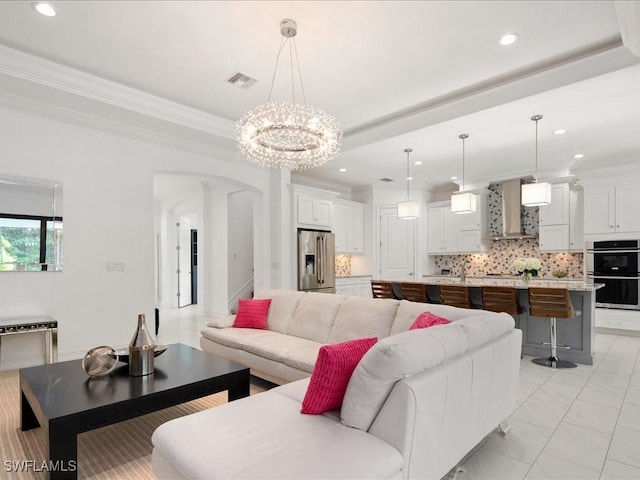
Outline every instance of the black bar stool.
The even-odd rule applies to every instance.
[[[551,357],[535,358],[531,362],[544,366],[555,368],[574,368],[578,366],[575,363],[568,361],[558,359],[557,354],[557,348],[563,348],[568,349],[571,347],[557,344],[557,319],[572,319],[581,313],[575,311],[567,289],[534,287],[528,289],[529,298],[530,316],[541,317],[545,317],[550,319],[550,339]],[[543,345],[547,345],[546,341]]]

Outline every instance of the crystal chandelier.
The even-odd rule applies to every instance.
[[[290,19],[285,19],[280,22],[280,31],[283,38],[276,59],[276,63],[267,102],[244,114],[237,123],[238,148],[251,161],[263,166],[294,170],[302,170],[320,166],[332,159],[339,153],[342,136],[339,126],[334,117],[324,111],[307,104],[298,59],[296,46],[294,38],[297,32],[296,22]],[[285,46],[289,46],[292,86],[292,101],[270,101],[280,56]],[[294,83],[294,54],[304,104],[296,103]]]
[[[409,183],[412,178],[410,177],[409,172],[409,155],[412,151],[412,148],[407,148],[403,151],[407,154],[407,200],[405,201],[397,202],[397,217],[401,219],[416,219],[420,217],[420,207],[418,202],[410,200],[410,196]]]
[[[459,137],[462,141],[462,182],[460,186],[459,192],[453,193],[451,197],[451,211],[454,213],[461,214],[472,213],[476,211],[476,195],[470,192],[464,192],[465,185],[464,181],[465,177],[465,140],[470,136],[467,134],[460,134]]]
[[[533,115],[530,120],[535,121],[536,127],[535,152],[535,172],[534,183],[527,184],[523,184],[521,188],[521,202],[523,206],[531,207],[549,205],[551,204],[551,184],[545,182],[537,183],[538,165],[538,121],[542,119],[543,115]]]

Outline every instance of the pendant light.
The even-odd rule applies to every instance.
[[[280,31],[282,39],[276,60],[267,102],[244,114],[237,124],[238,148],[248,159],[258,165],[295,171],[318,167],[333,159],[339,152],[343,135],[335,118],[326,112],[307,103],[295,42],[295,37],[298,31],[296,22],[291,19],[283,19],[280,23]],[[289,54],[291,85],[291,101],[277,101],[271,100],[280,54],[288,48]],[[295,97],[294,78],[294,63],[296,68],[302,96],[302,103]]]
[[[412,151],[412,148],[407,148],[403,151],[407,153],[407,201],[402,201],[397,203],[397,217],[401,219],[416,219],[420,217],[420,210],[419,203],[415,201],[411,201],[410,198],[409,181],[410,183],[411,178],[409,174],[409,155]]]
[[[534,182],[529,184],[523,184],[521,188],[521,202],[523,206],[531,207],[549,205],[551,204],[551,184],[545,182],[537,183],[538,165],[538,121],[542,119],[543,115],[535,115],[530,118],[536,123],[535,152],[535,171]]]
[[[451,195],[451,212],[458,214],[464,214],[476,212],[476,195],[470,192],[464,192],[465,158],[465,140],[470,136],[467,134],[460,134],[459,137],[462,141],[463,148],[462,149],[462,180],[459,191]]]

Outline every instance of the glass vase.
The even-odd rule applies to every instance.
[[[529,284],[532,280],[532,274],[528,272],[523,272],[522,277],[523,283],[525,284]]]

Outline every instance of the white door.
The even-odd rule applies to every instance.
[[[180,221],[178,224],[178,244],[177,248],[178,260],[178,306],[181,307],[192,304],[191,289],[191,221],[184,217],[180,217]]]
[[[380,211],[380,243],[379,247],[380,261],[380,279],[386,280],[411,281],[415,279],[415,236],[416,220],[397,219],[397,207],[382,207]]]

